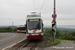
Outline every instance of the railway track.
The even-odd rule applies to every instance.
[[[39,41],[40,40],[35,40],[33,41],[31,40],[29,41],[25,44],[18,48],[17,50],[23,50],[23,48],[25,48],[29,47],[29,49],[27,50],[33,50],[37,45]],[[31,47],[28,46],[31,44]]]

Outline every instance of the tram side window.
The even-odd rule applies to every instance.
[[[16,29],[19,30],[19,28]]]
[[[17,28],[17,30],[20,30],[20,28]]]
[[[25,27],[22,27],[21,30],[25,30]]]
[[[18,31],[18,28],[17,29]]]

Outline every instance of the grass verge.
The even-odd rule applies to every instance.
[[[55,43],[53,43],[53,39],[45,36],[47,39],[51,41],[50,47],[51,46],[52,46],[60,44],[61,41],[66,41],[75,42],[72,40],[67,40],[59,39],[55,39]]]
[[[64,41],[75,42],[74,40],[69,40],[59,39],[55,39],[55,43],[53,43],[53,39],[48,37],[44,36],[45,37],[49,40],[51,41],[50,47],[51,46],[52,46],[60,44],[61,41]]]
[[[45,36],[47,39],[51,41],[50,47],[51,46],[55,45],[60,44],[60,41],[62,40],[58,39],[55,39],[55,41],[57,42],[53,43],[53,39]]]
[[[55,39],[55,43],[54,44],[52,40],[52,43],[49,45],[51,46],[60,44],[61,40],[59,39]]]

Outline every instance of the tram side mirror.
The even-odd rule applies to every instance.
[[[27,24],[25,24],[26,29],[27,28]]]
[[[25,26],[26,28],[26,25]]]
[[[43,22],[42,25],[43,26],[44,26]]]
[[[27,24],[24,26],[27,27]]]

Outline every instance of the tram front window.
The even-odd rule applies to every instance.
[[[28,21],[28,29],[30,30],[32,30],[39,29],[37,30],[41,29],[40,24],[40,20],[38,19],[33,19],[35,20],[31,19],[29,20]]]

